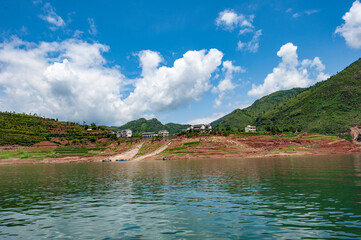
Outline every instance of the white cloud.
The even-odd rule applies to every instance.
[[[244,35],[244,34],[253,32],[253,29],[249,28],[244,28],[240,30],[239,33],[240,35]]]
[[[232,29],[236,26],[238,25],[239,18],[237,14],[232,10],[225,10],[221,12],[220,12],[218,17],[216,20],[217,27],[218,26],[223,26],[227,28]]]
[[[325,70],[325,66],[322,63],[319,57],[315,57],[313,60],[307,59],[303,60],[301,64],[302,64],[302,66],[307,68],[308,67],[315,67],[318,71],[322,72],[321,71]]]
[[[252,84],[252,89],[248,93],[249,96],[263,96],[282,89],[288,89],[296,87],[307,87],[316,82],[321,81],[326,79],[330,76],[322,72],[325,68],[320,59],[316,56],[313,60],[307,59],[300,61],[298,60],[297,47],[291,43],[287,43],[281,47],[277,54],[282,60],[276,68],[274,68],[272,73],[268,74],[265,79],[263,84],[257,86]]]
[[[241,40],[239,41],[238,41],[237,45],[237,49],[240,50],[241,50],[247,46],[247,43],[241,41]]]
[[[321,72],[317,75],[316,82],[317,82],[325,80],[331,77],[330,76],[329,74],[326,74],[322,72]]]
[[[310,9],[312,10],[308,10],[301,12],[293,13],[292,16],[293,18],[297,18],[302,16],[305,15],[310,15],[316,13],[317,13],[321,10]],[[289,13],[291,12],[289,11],[288,11]]]
[[[143,50],[137,54],[139,58],[140,62],[140,66],[142,67],[142,76],[144,77],[152,75],[156,70],[158,66],[163,60],[163,59],[160,54],[160,53],[148,50]]]
[[[63,27],[66,25],[64,21],[60,16],[56,14],[54,9],[53,8],[50,4],[51,3],[45,3],[43,7],[43,10],[45,15],[39,15],[39,16],[42,20],[46,21],[51,25],[50,28],[50,29],[54,31],[61,27]]]
[[[361,48],[361,4],[359,0],[356,0],[352,5],[351,9],[341,18],[346,22],[340,26],[336,27],[335,33],[337,33],[341,35],[345,38],[347,45],[351,47],[356,49]]]
[[[98,31],[97,30],[94,19],[92,18],[88,18],[88,22],[90,26],[90,29],[88,30],[89,34],[94,35],[96,35]]]
[[[220,27],[222,27],[228,30],[232,30],[237,27],[242,27],[253,28],[252,22],[253,22],[254,15],[250,15],[248,16],[241,14],[238,15],[235,11],[231,9],[228,9],[221,12],[220,12],[216,20],[216,25]]]
[[[223,54],[216,49],[186,52],[182,58],[176,60],[172,67],[158,66],[162,59],[159,53],[146,50],[138,54],[142,71],[141,77],[130,80],[121,74],[118,67],[108,67],[102,53],[109,50],[108,46],[97,43],[90,43],[75,39],[70,39],[60,42],[42,42],[38,44],[27,42],[15,38],[0,44],[0,92],[0,110],[5,111],[28,112],[35,112],[50,117],[56,117],[63,120],[95,122],[105,124],[120,124],[138,117],[169,109],[175,109],[185,105],[194,100],[201,99],[202,95],[210,88],[210,78],[221,63]],[[134,84],[134,91],[130,92],[126,91],[128,83]]]
[[[73,38],[80,38],[84,32],[83,32],[79,30],[75,30],[74,35],[73,33]]]
[[[294,18],[296,18],[306,15],[310,15],[316,13],[317,13],[321,10],[313,9],[312,9],[304,11],[292,13],[293,11],[293,9],[292,8],[288,8],[285,12],[291,14],[292,14],[293,19]]]
[[[198,124],[209,124],[214,121],[224,116],[226,114],[222,112],[217,112],[219,113],[213,113],[212,116],[208,117],[194,119],[187,122],[184,124],[189,124],[193,125]]]
[[[248,42],[244,42],[240,40],[237,45],[237,50],[246,50],[253,53],[258,51],[259,43],[260,36],[262,35],[262,30],[258,30],[256,31],[253,25],[254,15],[249,15],[237,14],[233,9],[228,9],[219,13],[216,22],[217,26],[229,31],[233,31],[235,29],[239,29],[239,36],[245,35],[248,33],[253,33],[252,38]]]
[[[242,72],[246,72],[245,71],[242,67],[238,66],[234,66],[231,61],[224,61],[222,70],[224,73],[224,77],[219,83],[217,87],[213,87],[212,92],[215,93],[219,93],[218,97],[215,100],[214,108],[219,108],[222,104],[222,100],[226,92],[229,91],[233,90],[236,86],[233,82],[234,73]]]
[[[254,53],[258,51],[259,45],[259,41],[260,37],[262,34],[262,30],[257,30],[254,34],[252,38],[249,42],[245,42],[239,41],[237,47],[238,50],[242,50],[245,49],[249,51]]]
[[[127,105],[139,111],[145,111],[149,110],[156,111],[161,111],[175,109],[179,107],[184,106],[193,100],[200,100],[204,93],[211,89],[210,80],[212,73],[216,71],[221,63],[223,53],[215,49],[211,49],[208,53],[204,50],[198,51],[189,51],[184,54],[182,58],[176,60],[172,67],[158,66],[162,59],[159,53],[153,52],[148,50],[140,52],[139,56],[142,68],[142,78],[137,79],[134,90],[125,101]]]

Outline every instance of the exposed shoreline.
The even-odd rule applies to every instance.
[[[136,145],[132,148],[122,154],[114,152],[88,157],[77,156],[60,158],[49,157],[42,160],[13,158],[4,159],[0,159],[0,165],[34,164],[49,163],[71,163],[94,162],[99,162],[103,159],[107,158],[112,160],[111,164],[122,158],[127,159],[127,162],[154,160],[161,160],[165,158],[169,160],[200,159],[227,159],[260,158],[285,157],[297,156],[338,155],[346,154],[361,153],[361,145],[354,144],[343,139],[337,138],[337,139],[321,135],[300,135],[295,137],[251,136],[244,137],[230,136],[226,137],[220,136],[207,136],[187,138],[176,138],[169,141],[164,141],[159,148],[159,143],[145,142]],[[138,152],[143,145],[153,146],[158,146],[150,152],[140,154]]]
[[[96,162],[100,162],[105,157],[96,157],[98,158],[90,157],[67,157],[65,158],[50,158],[42,160],[23,159],[15,158],[8,159],[4,160],[0,160],[0,166],[9,165],[17,165],[38,164],[52,164],[75,163],[81,163]],[[295,153],[297,154],[290,153],[286,154],[284,153],[278,154],[256,155],[251,155],[240,157],[230,156],[216,157],[212,156],[206,157],[193,156],[195,157],[178,157],[167,159],[167,161],[193,160],[215,159],[219,160],[226,159],[250,159],[267,158],[291,157],[314,156],[325,156],[346,155],[350,155],[354,154],[361,153],[361,152],[338,153],[308,154],[307,153],[301,154]],[[161,161],[164,159],[160,158],[151,157],[138,160],[140,159],[135,159],[135,161],[131,160],[127,161],[128,162],[151,161]],[[115,163],[119,163],[114,161],[113,162],[109,162],[110,164]]]

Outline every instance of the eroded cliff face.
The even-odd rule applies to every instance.
[[[354,142],[352,143],[361,144],[361,126],[353,126],[355,127],[350,127],[352,139],[353,141]]]

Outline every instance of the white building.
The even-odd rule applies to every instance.
[[[188,132],[194,131],[202,133],[209,133],[212,129],[211,125],[207,124],[198,124],[196,125],[192,125],[189,127],[187,129]]]
[[[254,133],[256,132],[256,127],[254,126],[249,125],[245,127],[245,132]]]
[[[142,137],[145,138],[149,138],[153,137],[158,136],[158,134],[154,132],[144,132],[143,134],[142,132]]]
[[[164,137],[168,137],[169,136],[169,132],[166,130],[160,130],[158,133],[158,135],[160,135]]]
[[[132,130],[128,129],[124,129],[126,130],[117,131],[117,135],[118,139],[120,137],[128,137],[128,138],[132,137]]]

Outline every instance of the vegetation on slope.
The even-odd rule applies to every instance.
[[[350,126],[361,125],[361,59],[359,59],[344,70],[325,81],[315,84],[296,96],[284,102],[276,107],[261,115],[256,119],[255,124],[259,127],[264,128],[267,126],[274,126],[280,128],[290,126],[300,126],[306,131],[313,133],[323,133],[334,134],[348,132]]]
[[[231,113],[211,123],[212,127],[216,127],[218,124],[218,128],[223,129],[229,128],[234,129],[244,129],[248,125],[254,123],[259,116],[274,108],[281,103],[295,96],[305,89],[299,88],[295,88],[290,90],[284,90],[278,91],[255,101],[252,105],[244,109],[236,109]]]
[[[105,148],[95,147],[91,148],[81,147],[58,147],[54,149],[50,148],[33,148],[17,150],[0,150],[0,159],[18,158],[21,159],[31,159],[42,160],[49,157],[56,158],[60,158],[77,156],[88,157],[97,155],[101,153]]]
[[[61,122],[54,119],[49,119],[31,115],[11,113],[7,112],[0,112],[0,145],[9,145],[16,144],[24,146],[31,146],[36,143],[44,141],[51,141],[60,145],[64,144],[69,145],[82,145],[92,144],[103,138],[115,138],[110,132],[101,129],[96,131],[87,131],[88,126],[70,122]],[[97,127],[92,123],[92,127]]]
[[[145,118],[140,118],[140,119],[132,121],[131,121],[120,127],[117,129],[130,129],[134,132],[132,133],[153,132],[157,132],[161,130],[165,130],[169,131],[170,135],[172,135],[176,133],[182,131],[180,130],[185,129],[189,126],[188,125],[184,125],[172,123],[169,123],[164,125],[158,120],[154,118],[149,120],[143,119]]]
[[[258,100],[248,108],[240,110],[238,109],[211,124],[214,126],[218,124],[218,128],[225,129],[243,129],[247,124],[257,125],[257,130],[276,129],[300,129],[312,133],[317,133],[336,134],[349,132],[350,126],[361,125],[361,59],[359,59],[344,70],[325,81],[316,84],[306,89],[302,89],[298,88],[289,90],[275,92]]]

